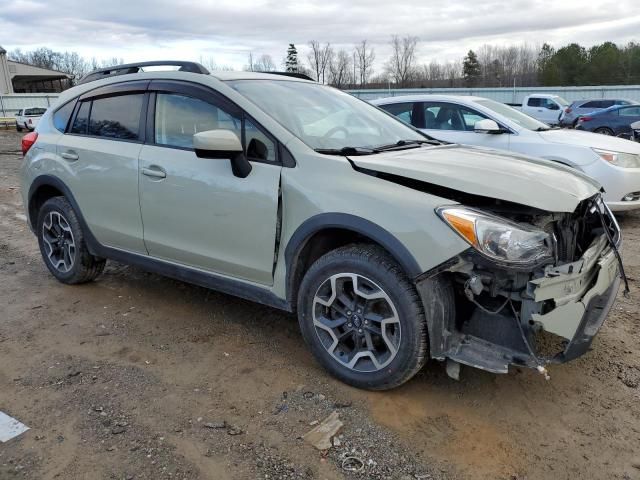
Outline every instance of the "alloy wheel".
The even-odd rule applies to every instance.
[[[376,372],[386,367],[397,355],[401,339],[401,326],[396,307],[386,292],[373,281],[361,275],[353,273],[339,273],[331,276],[320,285],[313,300],[313,322],[317,336],[325,349],[337,362],[352,370],[360,372]]]
[[[54,211],[50,211],[45,217],[42,228],[42,237],[47,258],[53,267],[61,273],[68,273],[73,267],[75,261],[76,249],[75,240],[70,225],[66,219],[60,212]]]

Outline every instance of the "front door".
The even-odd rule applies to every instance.
[[[479,133],[474,132],[475,122],[489,118],[485,115],[466,106],[445,102],[424,102],[422,105],[424,117],[424,126],[423,131],[434,138],[448,142],[485,147],[495,149],[510,150],[510,133],[493,134]]]
[[[144,229],[144,241],[150,255],[160,259],[262,284],[272,284],[272,277],[278,216],[280,172],[275,141],[233,106],[220,101],[213,93],[208,97],[199,88],[190,93],[189,88],[181,88],[173,91],[168,87],[151,95],[148,119],[148,139],[140,154],[140,200]],[[239,178],[233,175],[229,159],[203,159],[196,156],[193,149],[193,134],[211,129],[228,129],[233,131],[249,145],[253,142],[261,142],[265,148],[254,148],[247,154],[253,168],[247,178]],[[260,158],[252,157],[251,151],[258,151]]]

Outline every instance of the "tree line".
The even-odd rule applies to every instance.
[[[391,53],[387,59],[377,62],[376,50],[366,39],[350,47],[338,46],[314,40],[308,42],[301,57],[295,44],[289,44],[284,58],[279,64],[270,55],[249,53],[244,70],[266,72],[280,70],[305,74],[320,82],[340,88],[389,88],[472,87],[612,85],[640,84],[640,43],[632,42],[622,46],[607,42],[587,48],[575,43],[556,49],[550,45],[534,46],[525,44],[505,46],[485,45],[470,51],[460,60],[443,62],[435,60],[425,63],[420,61],[418,37],[393,35],[389,43]],[[114,58],[107,60],[86,59],[74,52],[56,52],[46,47],[26,52],[17,49],[9,53],[9,59],[63,72],[74,76],[75,82],[94,69],[124,63],[122,59]],[[233,70],[230,66],[217,64],[212,57],[201,58],[200,62],[210,70]]]

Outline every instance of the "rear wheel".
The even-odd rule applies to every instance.
[[[45,202],[38,213],[36,231],[41,252],[44,262],[51,273],[60,281],[67,284],[76,284],[88,282],[94,279],[103,271],[106,261],[90,254],[85,243],[84,234],[75,212],[69,202],[63,197],[53,197]]]
[[[352,245],[335,250],[323,256],[313,264],[303,279],[298,296],[298,314],[302,334],[317,360],[335,377],[355,387],[376,390],[390,389],[407,381],[423,366],[427,358],[427,338],[424,311],[415,288],[394,260],[381,248],[369,245]]]
[[[602,134],[608,136],[612,136],[615,134],[614,133],[610,128],[606,127],[600,127],[596,129],[595,128],[594,133]]]

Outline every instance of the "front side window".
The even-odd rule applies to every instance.
[[[132,94],[101,98],[93,100],[90,115],[88,130],[89,135],[118,139],[131,140],[137,140],[139,137],[139,130],[140,118],[144,94]]]
[[[542,99],[533,97],[534,98],[529,98],[528,101],[527,105],[533,107],[541,107],[542,105]]]
[[[619,115],[622,116],[640,116],[640,107],[626,107],[628,108],[623,108],[619,110]]]
[[[241,121],[219,108],[211,104],[195,98],[178,94],[158,93],[156,98],[155,121],[155,144],[185,148],[193,148],[193,135],[203,131],[218,129],[226,129],[234,131],[241,139]]]
[[[425,136],[405,124],[401,121],[386,114],[375,107],[348,94],[333,88],[313,83],[288,80],[259,80],[238,80],[229,82],[230,86],[279,123],[312,149],[370,148],[385,145],[395,144],[401,140],[425,141]]]
[[[424,105],[425,123],[428,128],[439,130],[451,130],[462,131],[466,130],[465,123],[460,111],[460,107],[456,105],[447,103],[437,103],[425,102]]]
[[[412,124],[412,116],[414,103],[409,102],[403,103],[395,103],[381,106],[381,108],[395,116],[404,122],[408,124]]]

